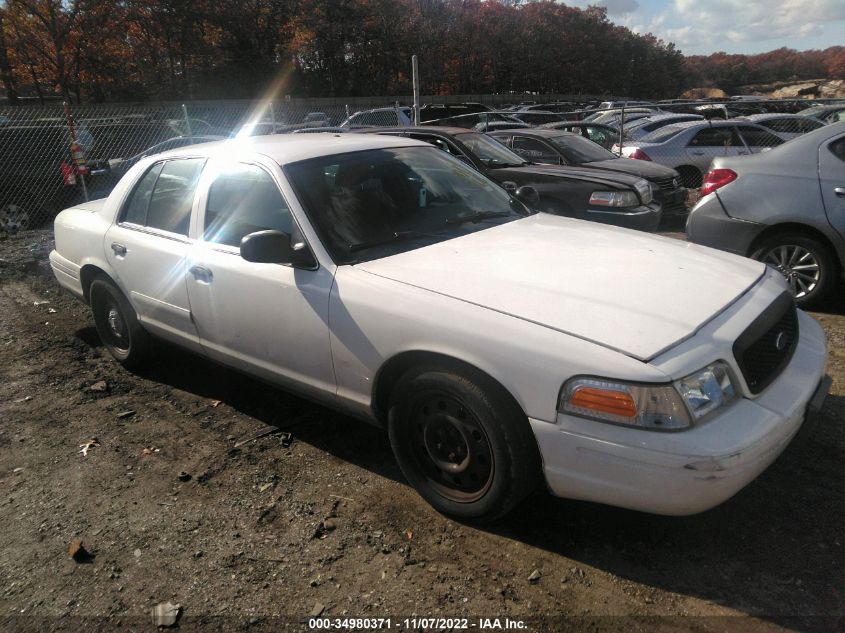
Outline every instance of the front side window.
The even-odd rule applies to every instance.
[[[192,206],[197,184],[205,161],[204,157],[190,159],[176,159],[154,164],[138,182],[124,208],[121,221],[187,236]]]
[[[276,184],[270,175],[258,166],[247,164],[222,165],[209,188],[204,221],[203,237],[205,241],[239,247],[243,237],[251,233],[264,230],[278,230],[290,235],[293,227],[290,211]]]
[[[341,265],[383,257],[491,227],[526,215],[528,211],[500,187],[465,164],[432,147],[414,147],[381,149],[330,155],[289,164],[285,170],[311,221],[334,260]]]

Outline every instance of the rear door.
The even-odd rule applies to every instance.
[[[825,209],[830,223],[845,238],[845,134],[835,139],[824,142],[819,149],[819,164],[820,186]]]
[[[124,202],[117,221],[106,233],[104,248],[106,257],[116,274],[118,283],[128,297],[143,324],[160,336],[173,340],[199,351],[198,336],[191,315],[185,278],[187,257],[191,246],[188,231],[198,181],[205,162],[205,158],[181,158],[158,162],[151,166],[137,182]]]
[[[702,173],[707,172],[714,157],[725,156],[735,156],[749,152],[733,127],[727,126],[719,126],[717,127],[705,127],[698,131],[690,140],[684,150],[690,162],[700,169]]]

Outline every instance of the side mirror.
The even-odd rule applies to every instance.
[[[241,240],[240,253],[242,258],[247,261],[258,263],[290,264],[297,267],[310,268],[316,266],[316,261],[306,245],[302,242],[291,245],[291,236],[286,233],[275,230],[265,230],[248,234]]]
[[[536,208],[540,201],[540,197],[538,192],[534,187],[526,185],[516,189],[514,196],[530,208]]]

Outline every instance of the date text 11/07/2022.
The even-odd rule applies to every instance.
[[[467,630],[471,629],[482,630],[527,630],[527,624],[523,620],[497,617],[459,618],[435,617],[418,617],[394,619],[390,618],[320,618],[308,618],[308,629],[313,630],[389,630],[393,629],[402,630]]]

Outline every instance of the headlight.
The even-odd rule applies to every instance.
[[[718,362],[704,368],[698,372],[676,382],[675,385],[690,412],[696,420],[701,419],[717,409],[727,404],[735,398],[735,390],[732,383],[727,365],[722,362]]]
[[[566,382],[561,391],[557,411],[601,421],[654,430],[683,430],[735,399],[735,392],[726,363],[717,362],[672,384],[656,385],[629,383],[590,377],[576,377]]]
[[[632,191],[597,191],[592,193],[588,203],[593,206],[612,207],[637,207],[640,203],[637,194]]]
[[[647,205],[651,203],[653,199],[653,189],[651,183],[646,180],[642,179],[635,183],[635,187],[642,201],[642,204]]]

